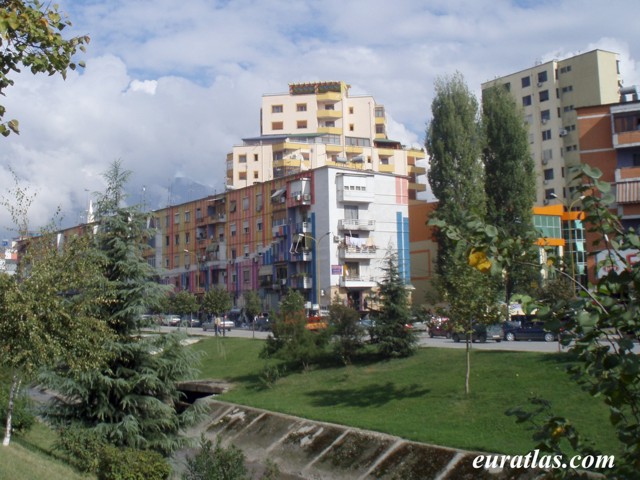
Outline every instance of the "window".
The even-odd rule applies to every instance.
[[[167,234],[167,236],[165,236],[165,246],[167,246],[167,248],[170,244],[170,238]]]
[[[256,230],[259,232],[261,232],[263,228],[263,224],[262,219],[257,219],[256,224]]]
[[[190,211],[187,211],[184,213],[185,223],[189,223],[190,221]]]
[[[325,127],[335,127],[335,121],[325,121]]]
[[[542,157],[543,161],[547,161],[552,160],[553,156],[552,154],[553,150],[551,149],[544,149],[542,152]]]
[[[349,124],[349,131],[353,132],[354,130],[354,124]]]
[[[549,100],[549,90],[539,91],[539,101],[542,102]]]
[[[189,253],[185,253],[184,258],[184,264],[187,269],[190,265],[190,255]]]
[[[551,130],[546,130],[542,131],[542,140],[544,141],[551,140],[552,136],[551,134]]]
[[[640,154],[638,153],[634,153],[632,156],[632,165],[633,167],[637,167],[640,166]]]
[[[180,222],[180,215],[179,213],[175,213],[174,216],[174,224],[179,224]]]
[[[167,256],[167,258],[165,258],[165,268],[169,269],[170,267],[170,260]]]
[[[230,203],[229,211],[233,213],[234,212],[236,211],[237,206],[237,202],[234,200],[233,199]]]
[[[283,128],[283,122],[272,122],[272,130],[282,130]]]
[[[171,216],[167,215],[165,217],[165,227],[169,227],[170,225],[170,217]]]
[[[240,154],[238,158],[239,163],[245,163],[247,162],[247,158],[246,154]]]
[[[239,179],[240,180],[246,180],[247,178],[247,172],[245,171],[238,173]]]
[[[574,106],[572,105],[568,105],[570,106],[565,106],[563,109],[563,110],[565,113],[570,111],[574,110]]]
[[[254,157],[254,162],[260,161],[259,160],[259,156],[256,152],[253,157]]]
[[[551,188],[549,189],[545,189],[545,199],[550,200],[555,198],[555,189]]]
[[[384,125],[376,124],[376,134],[385,134]]]
[[[511,84],[512,83],[508,82],[503,85],[503,87],[504,87],[506,91],[510,92],[511,90]]]
[[[334,104],[325,104],[324,109],[325,110],[331,110],[331,111],[335,110],[335,108]]]
[[[544,170],[544,180],[553,180],[554,178],[554,172],[552,168],[550,168]]]
[[[272,105],[272,113],[282,113],[283,111],[283,106],[281,105]]]
[[[550,120],[551,117],[550,110],[545,110],[541,111],[541,120],[544,124],[545,123]]]
[[[532,104],[531,95],[527,95],[522,97],[522,103],[524,107],[529,106]]]
[[[174,268],[178,268],[180,266],[179,255],[174,255]]]
[[[253,175],[254,180],[260,179],[259,178],[259,172],[254,170]]]
[[[570,65],[566,65],[568,66],[562,67],[560,69],[560,74],[570,72],[572,70],[572,66]]]
[[[531,80],[529,76],[527,76],[521,78],[521,84],[522,88],[529,87],[531,83]]]
[[[534,215],[534,225],[540,232],[540,236],[550,238],[562,238],[561,227],[561,219],[556,216],[538,215]]]
[[[245,284],[249,284],[250,282],[250,270],[248,269],[244,269],[243,272],[243,283]]]
[[[357,220],[359,217],[359,213],[358,206],[345,205],[344,208],[344,216],[345,220]]]
[[[306,129],[307,127],[307,121],[305,120],[301,120],[297,121],[297,128],[300,129]]]
[[[230,233],[232,237],[235,237],[236,235],[236,224],[234,223],[233,222],[230,226]]]
[[[568,86],[562,88],[562,92],[563,94],[565,93],[572,92],[573,90],[572,84]]]
[[[306,103],[296,104],[296,111],[299,112],[306,112],[307,110],[307,105]]]
[[[350,107],[349,108],[349,114],[353,114],[354,112],[354,107],[352,106]]]
[[[174,245],[176,245],[176,246],[180,244],[180,239],[179,234],[175,234],[174,237]]]
[[[543,72],[538,72],[537,79],[538,79],[538,83],[542,83],[547,81],[548,77],[547,76],[547,71],[541,71]]]
[[[263,208],[263,197],[262,193],[257,193],[259,194],[256,194],[255,202],[256,206],[256,211],[261,211]]]
[[[243,233],[246,235],[250,234],[249,233],[249,222],[248,220],[244,220],[243,223]]]
[[[185,244],[189,244],[190,242],[190,232],[185,232]]]

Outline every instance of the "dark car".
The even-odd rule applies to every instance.
[[[255,322],[254,328],[259,331],[270,331],[271,329],[271,322],[268,313],[263,313],[259,316],[258,316],[256,321]]]
[[[551,342],[557,339],[556,335],[552,332],[544,328],[544,322],[536,321],[531,322],[525,321],[523,322],[505,322],[503,328],[505,340],[511,341],[522,340],[531,340]]]
[[[488,325],[474,323],[472,326],[471,342],[485,343],[489,339],[499,342],[501,341],[503,336],[502,327],[496,324]],[[454,342],[460,342],[461,340],[465,340],[465,333],[454,331],[451,338],[452,338]]]
[[[428,332],[430,337],[432,338],[436,336],[442,336],[447,338],[451,338],[451,330],[447,317],[435,317],[430,320],[428,327]]]

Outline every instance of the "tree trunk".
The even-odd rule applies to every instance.
[[[466,366],[465,389],[465,393],[467,396],[470,392],[470,345],[469,338],[467,338],[466,345]]]
[[[10,390],[7,410],[7,414],[5,435],[3,441],[3,446],[9,446],[11,438],[12,428],[12,418],[14,406],[15,399],[18,393],[20,387],[21,381],[17,373],[14,373]]]

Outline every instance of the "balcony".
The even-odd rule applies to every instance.
[[[359,288],[364,289],[373,288],[377,287],[377,282],[372,277],[360,276],[346,276],[344,277],[340,277],[339,286],[343,288]]]
[[[613,144],[614,148],[621,148],[640,147],[640,130],[635,130],[633,131],[627,131],[613,134]]]
[[[313,259],[313,255],[311,250],[303,250],[305,251],[297,252],[293,252],[291,256],[291,261],[298,262],[305,262],[312,261]]]
[[[425,167],[413,165],[408,165],[408,171],[410,174],[419,175],[425,175],[427,171]]]
[[[413,190],[417,192],[422,192],[426,191],[427,187],[425,184],[417,183],[410,182],[408,186],[409,190]]]
[[[371,259],[376,257],[376,246],[365,246],[361,247],[349,246],[340,248],[338,254],[339,259],[344,260],[354,260]]]
[[[318,133],[327,134],[340,135],[342,132],[342,128],[338,127],[318,127]]]
[[[291,203],[294,205],[310,205],[311,203],[311,195],[307,193],[296,193],[291,195]]]
[[[363,231],[371,231],[375,230],[376,220],[360,219],[340,219],[338,222],[338,230]]]
[[[341,118],[342,118],[342,111],[340,110],[331,110],[321,109],[323,110],[318,110],[318,114],[317,115],[318,119],[325,120],[337,120]]]
[[[372,190],[362,189],[356,190],[349,188],[344,188],[338,191],[337,200],[341,202],[358,203],[372,203],[374,200],[374,194]]]
[[[336,92],[328,91],[330,92],[318,93],[316,96],[316,98],[319,103],[321,102],[325,102],[334,103],[340,101],[342,97],[342,93],[340,92]]]

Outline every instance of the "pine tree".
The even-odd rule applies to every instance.
[[[183,445],[185,440],[178,434],[182,428],[195,420],[197,409],[190,409],[178,414],[177,406],[181,396],[175,383],[190,376],[196,362],[193,354],[183,347],[177,334],[149,337],[140,336],[141,316],[149,304],[158,301],[163,293],[163,288],[154,281],[154,271],[143,257],[147,235],[145,217],[134,207],[123,207],[125,184],[130,172],[122,170],[120,162],[115,162],[106,175],[107,189],[98,202],[94,240],[97,251],[102,255],[103,299],[95,305],[97,315],[104,320],[116,338],[104,345],[111,353],[110,360],[101,368],[78,374],[62,369],[43,375],[43,382],[61,395],[48,408],[47,417],[55,424],[62,427],[76,425],[93,429],[111,444],[168,453]]]
[[[386,260],[384,280],[379,284],[379,294],[382,307],[376,316],[374,331],[378,341],[377,345],[379,353],[385,358],[404,357],[411,355],[415,351],[417,340],[412,330],[406,326],[410,323],[411,315],[407,289],[400,275],[397,264],[397,256],[389,254]]]

